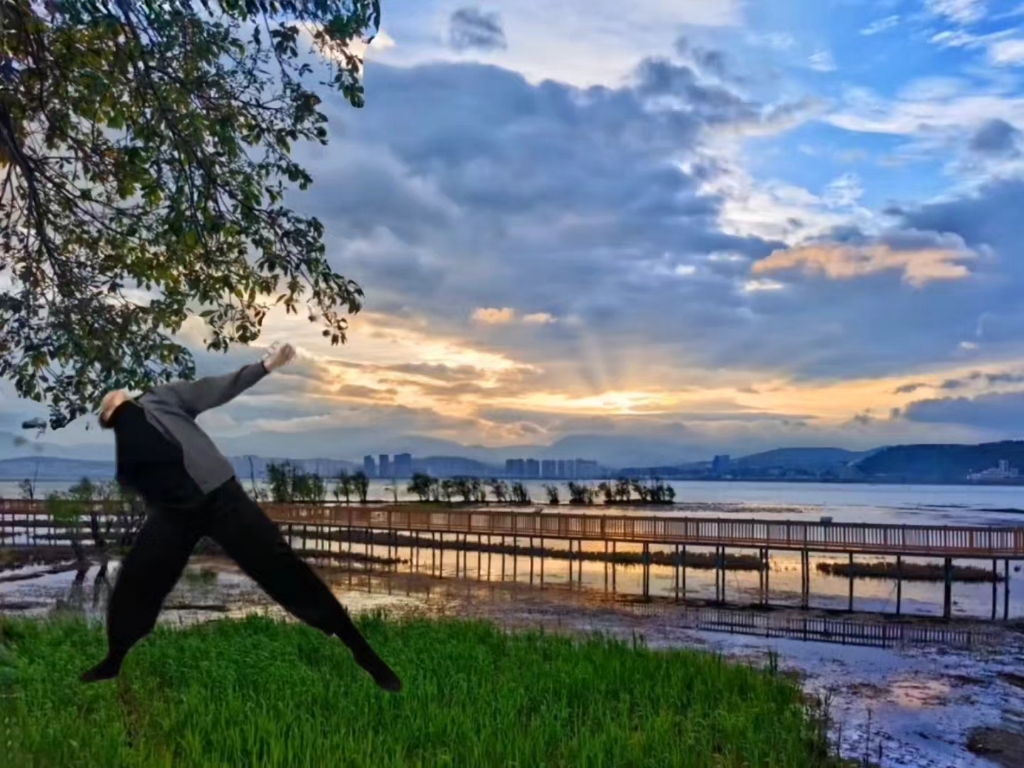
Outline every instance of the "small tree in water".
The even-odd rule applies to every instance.
[[[513,504],[522,505],[527,505],[531,503],[531,498],[524,484],[517,481],[511,485],[511,496]]]
[[[366,504],[368,500],[368,494],[370,482],[368,476],[362,470],[355,472],[352,476],[352,486],[361,504]]]
[[[543,486],[547,494],[549,505],[560,505],[559,490],[557,485],[553,484],[547,484]]]
[[[415,472],[412,476],[407,486],[407,491],[418,496],[421,502],[426,502],[430,500],[433,479],[428,474],[421,472]]]
[[[488,483],[497,503],[501,504],[505,503],[508,498],[509,490],[507,482],[503,480],[491,479]]]
[[[353,480],[351,475],[345,470],[341,470],[334,480],[334,484],[332,490],[332,494],[336,501],[340,501],[343,496],[346,504],[350,503],[351,496],[353,489]]]

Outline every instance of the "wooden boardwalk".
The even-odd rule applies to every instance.
[[[262,507],[278,525],[429,533],[631,543],[741,549],[938,558],[1024,560],[1024,527],[898,525],[786,520],[620,515],[593,513],[472,509],[419,509],[416,503],[373,506],[264,503]],[[69,530],[69,526],[51,518],[43,501],[0,499],[0,535],[42,527],[54,530]],[[102,503],[95,504],[98,513],[104,514]]]
[[[613,541],[644,544],[760,549],[830,553],[970,559],[1024,559],[1024,527],[979,527],[927,526],[813,522],[782,520],[616,515],[586,513],[467,510],[417,510],[415,503],[382,508],[263,503],[262,507],[279,524],[488,536],[530,537],[582,541]]]
[[[998,562],[1003,564],[1003,619],[1009,618],[1010,561],[1024,560],[1024,527],[898,525],[815,521],[655,515],[603,514],[599,512],[550,511],[550,507],[523,510],[410,503],[371,505],[263,503],[262,507],[290,536],[315,539],[361,532],[414,533],[440,537],[440,546],[452,538],[479,542],[510,538],[514,544],[526,540],[561,540],[580,553],[582,542],[602,542],[614,552],[617,542],[643,547],[644,595],[649,594],[650,548],[674,548],[677,562],[688,547],[714,549],[718,579],[715,596],[724,601],[726,550],[756,550],[763,564],[764,587],[767,592],[769,553],[773,551],[800,552],[804,605],[810,592],[811,552],[849,556],[851,566],[855,555],[896,557],[897,614],[902,600],[902,559],[908,557],[939,559],[945,564],[944,615],[949,618],[952,604],[953,560],[990,560],[993,569],[992,618],[996,619]],[[74,535],[89,536],[87,515],[74,526],[52,519],[44,502],[0,499],[0,546],[37,545]],[[112,510],[96,502],[93,508],[102,521]],[[849,599],[852,611],[854,579],[851,574]]]

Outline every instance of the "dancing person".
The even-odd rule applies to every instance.
[[[260,381],[264,376],[291,361],[296,352],[286,343],[263,360],[228,374],[160,385],[134,399],[123,389],[107,393],[100,402],[100,427],[113,430],[116,440],[117,482],[136,491],[148,505],[148,517],[122,564],[107,609],[108,656],[80,677],[84,683],[116,678],[130,649],[153,630],[165,599],[179,579],[196,544],[203,535],[211,538],[272,598],[299,619],[326,634],[339,637],[352,652],[356,662],[371,675],[379,687],[394,692],[401,690],[401,681],[361,635],[345,609],[311,567],[294,552],[276,526],[242,488],[231,465],[195,421],[199,414],[228,402]]]

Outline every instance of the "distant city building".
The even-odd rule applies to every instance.
[[[525,477],[530,478],[540,478],[540,463],[535,459],[530,458],[525,461]]]
[[[377,476],[375,461],[372,455],[365,455],[363,462],[363,471],[366,476],[371,478]]]
[[[997,467],[990,468],[982,471],[968,474],[968,479],[976,481],[995,480],[1005,480],[1020,477],[1019,468],[1011,467],[1008,460],[1000,460]]]
[[[559,478],[567,478],[566,460],[560,458],[557,462],[556,476]]]
[[[411,477],[413,472],[412,467],[412,456],[408,453],[396,454],[394,458],[394,477]]]
[[[541,465],[541,477],[548,479],[552,479],[558,477],[557,472],[557,462],[554,460],[542,460]]]
[[[711,467],[712,472],[716,474],[722,474],[728,472],[731,468],[731,459],[729,455],[716,455],[713,459]]]
[[[385,454],[381,454],[379,457],[379,478],[388,478],[392,476],[389,455]]]
[[[598,462],[594,460],[575,459],[575,479],[593,479],[598,477],[599,471]]]
[[[522,459],[510,459],[506,461],[506,476],[513,478],[522,478],[526,476],[526,472],[525,461]]]

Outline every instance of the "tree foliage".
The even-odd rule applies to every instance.
[[[144,389],[166,380],[195,376],[193,356],[173,338],[191,314],[207,322],[207,349],[218,351],[257,340],[266,315],[276,304],[295,314],[304,306],[334,345],[345,341],[348,314],[359,310],[363,293],[356,283],[334,272],[325,255],[322,223],[297,213],[284,203],[288,188],[308,189],[312,176],[290,155],[301,142],[327,143],[328,133],[316,89],[335,88],[356,108],[364,103],[358,42],[380,25],[378,0],[0,0],[0,377],[12,379],[19,395],[50,404],[49,425],[56,429],[92,409],[110,388]]]

